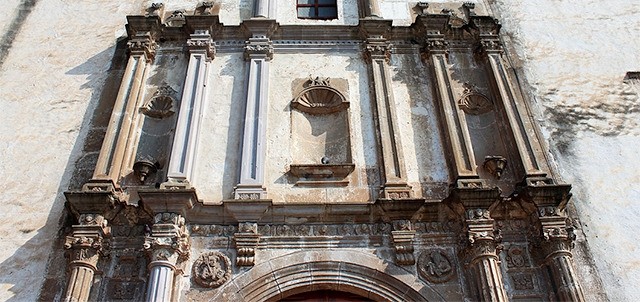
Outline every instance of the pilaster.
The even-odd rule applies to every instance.
[[[266,150],[266,134],[269,87],[269,76],[270,62],[273,57],[273,46],[269,37],[278,25],[274,20],[248,20],[243,23],[244,28],[250,36],[245,47],[245,59],[249,64],[248,85],[246,99],[242,149],[240,179],[234,194],[234,199],[266,199],[266,193],[264,186],[264,174]]]
[[[146,301],[171,301],[173,296],[174,278],[176,273],[181,272],[177,264],[189,258],[190,239],[185,226],[185,221],[184,217],[176,213],[165,212],[155,214],[154,221],[150,234],[145,238],[144,249],[148,252],[150,260],[149,267],[150,273],[147,286],[147,290]]]
[[[434,76],[437,95],[437,101],[441,116],[444,122],[443,126],[446,139],[445,143],[451,155],[450,160],[453,175],[456,180],[465,179],[478,179],[478,174],[476,170],[477,166],[464,113],[457,105],[447,64],[448,43],[443,33],[444,27],[448,20],[442,16],[429,16],[430,21],[425,23],[426,42],[425,49],[425,59],[431,67]]]
[[[104,239],[110,235],[110,227],[107,226],[107,221],[101,214],[81,214],[79,218],[79,224],[72,226],[72,234],[66,237],[64,247],[67,251],[67,255],[69,259],[68,269],[69,271],[69,277],[64,297],[64,301],[80,302],[88,300],[92,286],[95,273],[97,270],[97,264],[101,255],[107,254],[108,248],[108,243]]]
[[[382,163],[381,167],[382,187],[381,198],[388,199],[407,199],[412,197],[411,187],[407,185],[406,171],[402,146],[398,124],[396,110],[388,64],[391,54],[392,46],[384,36],[390,31],[391,25],[390,20],[362,20],[360,29],[366,38],[364,49],[364,58],[370,63],[373,92],[374,110],[377,121],[376,126],[377,139]]]
[[[168,181],[162,185],[162,188],[190,188],[193,183],[193,173],[195,164],[197,147],[199,140],[200,127],[203,110],[207,97],[207,87],[210,61],[215,57],[215,46],[208,29],[196,29],[187,41],[187,47],[189,51],[189,61],[175,134],[168,169]]]
[[[91,181],[84,186],[84,190],[98,190],[109,191],[114,189],[120,178],[126,170],[131,168],[134,152],[139,115],[138,110],[142,105],[144,94],[143,86],[147,76],[148,66],[154,58],[157,45],[155,41],[160,23],[158,16],[151,17],[131,16],[128,19],[129,23],[127,27],[130,38],[128,44],[130,54],[103,142],[94,173]]]
[[[274,0],[255,0],[254,9],[254,15],[252,15],[256,18],[275,18],[275,7],[276,9],[275,3],[271,2]]]
[[[359,4],[362,6],[362,10],[361,8],[362,13],[361,17],[370,19],[373,18],[381,18],[381,13],[379,5],[379,0],[360,0]]]
[[[517,84],[512,82],[511,78],[508,73],[507,63],[503,59],[503,47],[498,35],[500,28],[500,24],[494,19],[490,17],[477,17],[474,21],[479,30],[479,53],[481,57],[487,61],[488,70],[489,76],[496,91],[496,97],[509,125],[508,128],[512,137],[513,144],[517,150],[522,167],[522,172],[525,178],[547,176],[544,167],[544,160],[539,155],[542,151],[536,135],[528,115],[527,109],[524,103],[519,99],[519,95],[517,89]]]

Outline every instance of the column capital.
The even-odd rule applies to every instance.
[[[391,53],[393,49],[393,45],[389,41],[384,38],[367,38],[364,45],[364,52],[363,52],[365,60],[369,61],[376,60],[383,60],[388,63],[390,60]]]
[[[146,60],[150,62],[154,59],[156,53],[157,45],[150,32],[138,32],[129,40],[127,44],[131,55],[136,56],[144,56]]]
[[[72,233],[65,240],[64,247],[67,252],[67,256],[69,257],[70,265],[76,265],[88,267],[95,271],[98,260],[101,255],[108,255],[109,243],[104,238],[110,236],[110,227],[107,226],[107,221],[102,215],[96,214],[80,214],[80,224],[72,226]]]
[[[448,50],[449,42],[445,40],[445,36],[443,34],[435,33],[428,33],[427,35],[426,44],[423,51],[429,55],[448,55]]]
[[[216,49],[215,44],[211,37],[209,30],[196,30],[190,37],[187,41],[187,46],[188,50],[192,53],[204,53],[208,61],[214,59],[216,53]]]
[[[257,36],[248,39],[244,48],[245,52],[245,60],[258,59],[265,59],[269,61],[273,59],[274,48],[271,40],[265,36]]]
[[[154,217],[154,223],[149,234],[145,238],[144,249],[149,253],[150,261],[150,266],[161,265],[170,266],[174,268],[178,262],[188,259],[190,252],[190,238],[185,225],[185,221],[184,217],[176,213],[157,213]]]

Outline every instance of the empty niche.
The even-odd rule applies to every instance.
[[[296,185],[348,185],[348,180],[344,179],[355,169],[352,161],[348,110],[349,104],[345,97],[348,86],[346,80],[314,77],[307,79],[298,79],[293,82],[294,98],[291,104],[291,109],[292,152],[293,162],[290,167],[290,173],[297,178]]]
[[[179,104],[176,98],[178,92],[164,82],[139,110],[142,115],[140,137],[135,156],[131,184],[147,185],[164,182],[166,172],[164,168],[167,166],[176,125],[177,115]]]
[[[461,97],[458,101],[458,105],[464,113],[473,151],[475,156],[475,161],[478,166],[477,171],[479,176],[492,182],[496,182],[512,178],[511,173],[508,173],[507,164],[507,159],[508,155],[501,134],[501,130],[499,126],[499,120],[496,114],[495,107],[492,100],[484,94],[480,92],[478,88],[464,82],[464,89]]]

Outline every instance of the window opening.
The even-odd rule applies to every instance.
[[[297,10],[298,18],[305,19],[325,19],[325,20],[337,18],[337,0],[297,0]]]

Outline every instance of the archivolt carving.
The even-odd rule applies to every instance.
[[[349,103],[341,92],[330,86],[330,78],[317,78],[310,78],[305,89],[302,90],[292,103],[292,107],[303,112],[314,114],[327,114],[336,112],[349,108]]]
[[[203,287],[212,288],[218,287],[227,281],[231,275],[231,266],[229,258],[220,252],[212,251],[201,255],[193,264],[193,277],[195,282]]]

